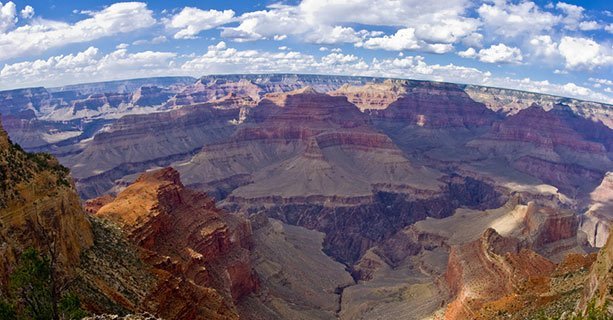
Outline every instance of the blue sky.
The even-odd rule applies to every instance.
[[[481,1],[459,0],[432,1],[414,0],[309,0],[279,1],[157,1],[141,2],[13,0],[0,4],[0,89],[43,85],[48,87],[74,83],[163,75],[183,75],[198,76],[217,73],[285,72],[360,75],[422,79],[488,85],[555,94],[613,103],[613,9],[610,1]]]

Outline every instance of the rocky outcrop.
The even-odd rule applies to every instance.
[[[575,117],[577,121],[586,121],[585,119],[574,116],[572,112],[559,109],[545,111],[541,106],[534,105],[520,111],[515,115],[507,117],[504,121],[495,123],[487,137],[498,141],[503,140],[530,143],[542,148],[553,149],[562,146],[578,152],[585,152],[595,154],[601,154],[607,150],[602,144],[597,142],[587,140],[581,135],[588,135],[589,132],[576,131],[571,124]],[[604,134],[603,139],[610,139]],[[577,123],[575,126],[579,127],[582,125]],[[610,138],[611,132],[608,133]]]
[[[122,104],[129,102],[132,94],[126,93],[97,93],[88,96],[84,99],[73,101],[71,102],[71,106],[73,115],[78,113],[83,110],[88,111],[86,110],[100,111],[103,107],[118,108]]]
[[[156,166],[164,166],[170,163],[187,157],[207,143],[213,143],[225,138],[235,130],[235,126],[230,122],[239,118],[239,108],[219,109],[210,104],[192,106],[166,112],[124,117],[117,121],[107,129],[96,134],[93,139],[84,144],[81,152],[62,157],[62,162],[73,168],[73,173],[82,196],[86,198],[94,197],[106,192],[113,187],[116,180],[130,174],[134,174]]]
[[[48,107],[51,96],[45,88],[39,87],[37,88],[20,89],[5,91],[0,91],[0,105],[3,116],[13,116],[22,119],[34,119],[44,109]]]
[[[610,229],[609,233],[609,237],[606,243],[599,252],[596,261],[592,266],[588,277],[583,295],[578,307],[579,311],[583,312],[591,302],[597,307],[606,306],[609,314],[613,316],[613,237]]]
[[[555,267],[553,263],[532,251],[521,248],[516,240],[500,236],[494,229],[487,229],[480,239],[467,244],[451,248],[448,265],[444,278],[452,293],[457,298],[449,304],[445,313],[445,319],[471,319],[475,317],[475,312],[481,308],[486,302],[491,301],[511,293],[522,283],[534,278],[546,276],[552,273]]]
[[[131,103],[138,106],[154,106],[163,104],[174,95],[174,92],[171,90],[155,86],[142,86],[135,91],[131,96]]]
[[[534,104],[541,106],[546,110],[551,110],[555,105],[563,104],[569,107],[573,113],[594,123],[601,122],[609,128],[613,129],[613,120],[610,115],[610,105],[587,101],[583,101],[575,99],[538,93],[508,89],[478,86],[474,85],[466,85],[463,90],[474,100],[484,104],[494,111],[508,115],[516,114],[521,110],[528,108]]]
[[[113,201],[116,197],[110,194],[106,194],[99,197],[87,200],[83,204],[84,209],[87,213],[94,214],[99,211],[99,209]]]
[[[168,88],[182,87],[193,83],[197,79],[190,77],[152,77],[150,78],[146,78],[122,80],[89,83],[70,85],[59,87],[49,88],[49,90],[54,96],[68,92],[75,92],[82,95],[87,95],[99,93],[107,93],[111,92],[124,93],[132,93],[144,86],[152,86]]]
[[[173,106],[188,105],[198,103],[202,103],[214,101],[231,94],[242,97],[246,97],[253,101],[258,101],[263,94],[262,89],[250,81],[242,79],[235,82],[222,79],[210,79],[202,78],[192,85],[187,87],[173,97],[167,102],[168,106]]]
[[[430,128],[443,128],[464,127],[468,128],[491,125],[497,117],[495,113],[482,104],[471,99],[462,89],[459,85],[444,83],[422,82],[417,82],[407,85],[405,94],[383,110],[369,112],[376,118],[394,122],[401,122],[405,125],[409,125]]]
[[[63,167],[51,156],[44,154],[28,154],[12,143],[0,124],[0,269],[0,286],[5,287],[10,273],[15,266],[21,252],[30,247],[35,248],[45,255],[53,254],[58,263],[58,269],[68,277],[73,276],[73,268],[79,263],[81,253],[92,245],[93,239],[90,225],[82,211],[78,198],[67,169]]]
[[[556,187],[564,194],[574,199],[582,197],[590,192],[600,183],[605,172],[610,169],[613,165],[607,154],[610,147],[610,141],[613,137],[613,131],[605,126],[600,122],[593,122],[575,114],[567,107],[562,105],[556,105],[547,111],[536,105],[532,106],[493,124],[489,132],[471,141],[467,145],[480,150],[482,154],[489,156],[495,155],[506,158],[512,168],[528,174]]]
[[[335,96],[343,96],[347,97],[348,101],[354,104],[362,111],[373,109],[376,110],[386,109],[389,105],[397,100],[402,96],[406,94],[407,90],[405,86],[405,82],[400,80],[387,80],[382,83],[369,83],[363,86],[353,86],[346,84],[336,90],[329,92],[330,95]]]
[[[251,244],[251,228],[248,221],[219,211],[212,200],[205,195],[185,189],[179,179],[179,173],[172,169],[168,168],[143,174],[131,185],[123,191],[111,202],[103,206],[97,211],[95,215],[117,222],[132,242],[145,250],[145,261],[155,267],[166,271],[177,277],[185,278],[199,286],[213,288],[222,296],[236,301],[257,289],[258,281],[250,265],[249,250]]]
[[[594,188],[602,178],[603,174],[600,170],[586,168],[578,164],[561,163],[545,160],[539,157],[527,156],[523,156],[512,162],[512,167],[522,172],[538,178],[548,184],[555,186],[562,192],[572,197],[576,196]]]
[[[580,216],[580,229],[585,232],[591,245],[597,247],[603,247],[609,237],[609,231],[613,224],[613,172],[608,172],[603,179],[599,186],[590,193],[588,201],[588,209],[584,214]]]

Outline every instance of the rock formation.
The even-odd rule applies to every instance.
[[[204,144],[216,142],[231,134],[234,130],[234,126],[231,121],[239,118],[239,108],[219,109],[210,104],[187,107],[163,113],[156,113],[145,115],[126,116],[116,122],[105,130],[96,134],[94,138],[83,145],[83,150],[76,154],[68,154],[60,159],[71,166],[81,193],[86,199],[105,193],[114,186],[114,181],[128,174],[134,174],[153,167],[166,165],[173,161],[179,160],[200,149]]]
[[[103,206],[97,211],[96,215],[116,222],[132,242],[145,250],[145,261],[155,267],[170,272],[173,276],[188,279],[198,286],[215,288],[222,297],[237,300],[257,289],[258,281],[250,265],[249,250],[251,244],[251,228],[248,222],[232,215],[226,214],[216,209],[213,201],[205,195],[184,188],[175,170],[168,168],[142,174],[132,185],[123,191],[111,202]]]
[[[12,143],[0,124],[0,275],[0,286],[5,287],[9,274],[15,266],[18,258],[22,251],[29,247],[35,248],[45,255],[53,254],[59,264],[58,268],[71,275],[72,269],[79,264],[81,253],[94,244],[90,225],[81,208],[80,203],[67,169],[59,164],[57,160],[47,154],[28,154]]]
[[[475,311],[480,309],[489,299],[493,300],[511,293],[522,282],[528,281],[533,278],[546,276],[553,272],[555,265],[546,259],[531,251],[524,249],[520,249],[519,243],[513,239],[501,237],[495,230],[490,228],[485,231],[481,238],[473,242],[465,244],[459,247],[452,247],[450,253],[448,267],[444,277],[452,293],[457,298],[447,306],[445,317],[449,319],[467,319],[475,317]]]
[[[474,127],[490,125],[496,118],[496,114],[484,105],[474,101],[456,84],[422,82],[406,86],[406,93],[400,98],[383,110],[372,111],[373,116],[395,122],[401,122],[405,125],[411,125],[432,128]]]
[[[382,83],[369,83],[363,86],[353,86],[346,84],[336,90],[329,92],[330,95],[335,96],[343,96],[347,97],[348,101],[356,105],[361,111],[386,109],[389,105],[397,100],[401,97],[406,94],[407,90],[404,81],[399,81],[387,80]]]
[[[591,245],[597,247],[603,247],[610,235],[609,231],[613,224],[613,172],[607,172],[600,185],[590,193],[588,203],[588,209],[580,218],[580,229],[585,232]]]
[[[590,303],[594,303],[598,307],[606,306],[609,313],[613,316],[613,236],[610,235],[613,233],[609,232],[609,236],[607,241],[598,254],[598,256],[590,271],[582,298],[579,304],[579,311],[583,312]]]

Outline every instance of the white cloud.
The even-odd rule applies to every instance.
[[[598,22],[594,21],[583,21],[579,23],[579,29],[583,31],[589,31],[601,29],[602,27]]]
[[[28,5],[27,5],[21,10],[20,14],[23,19],[31,19],[34,15],[35,13],[34,8]]]
[[[484,38],[482,34],[475,32],[469,35],[463,39],[462,38],[462,43],[463,43],[468,46],[473,47],[481,48],[482,47],[482,43]]]
[[[577,96],[589,96],[591,92],[591,90],[590,89],[585,87],[579,86],[573,83],[568,83],[564,85],[563,84],[562,88],[568,95]]]
[[[116,47],[116,49],[125,49],[129,47],[129,44],[125,43],[120,43],[122,44],[118,44]]]
[[[590,70],[602,66],[607,66],[613,64],[612,48],[603,46],[591,39],[586,38],[565,36],[561,40],[559,46],[559,51],[564,58],[566,63],[566,67],[570,69],[586,69]]]
[[[579,23],[583,18],[583,13],[585,9],[582,7],[575,5],[562,2],[558,2],[555,8],[561,11],[567,15],[561,20],[564,24],[566,29],[573,30],[577,30]]]
[[[341,53],[332,53],[330,54],[325,56],[321,59],[323,63],[328,65],[337,64],[344,64],[358,61],[360,59],[354,55],[345,55]]]
[[[152,44],[159,44],[164,43],[168,41],[166,37],[166,36],[161,35],[161,36],[154,37],[151,41]]]
[[[560,18],[554,14],[541,10],[534,2],[528,1],[523,1],[516,4],[502,0],[500,1],[495,1],[494,4],[484,4],[479,7],[477,11],[483,22],[487,30],[502,36],[511,38],[523,35],[532,34],[550,30],[559,22]]]
[[[454,43],[474,33],[478,27],[478,19],[463,17],[470,4],[467,0],[449,0],[444,3],[437,1],[405,0],[392,1],[384,0],[325,1],[315,0],[304,0],[295,6],[277,4],[269,6],[267,10],[245,13],[238,18],[240,24],[236,27],[225,27],[221,36],[238,41],[252,41],[262,39],[269,39],[280,33],[299,36],[307,42],[331,44],[336,43],[358,43],[368,38],[380,36],[384,33],[362,30],[358,31],[347,25],[363,24],[363,25],[399,27],[400,30],[410,28],[416,38],[425,44],[419,46],[429,51],[440,52],[450,50],[448,44]]]
[[[332,27],[326,26],[322,26],[315,29],[314,32],[310,32],[305,35],[305,40],[312,43],[321,44],[351,43],[355,43],[361,40],[363,37],[362,35],[368,34],[365,30],[361,32],[356,32],[353,28],[349,27],[336,26]]]
[[[130,53],[125,49],[118,49],[106,55],[101,55],[98,48],[90,47],[85,50],[76,54],[53,56],[45,60],[41,59],[10,64],[5,64],[0,71],[0,83],[7,84],[9,83],[13,86],[30,86],[43,85],[47,86],[51,83],[69,83],[91,81],[92,77],[100,81],[126,78],[137,76],[149,76],[159,74],[167,75],[169,70],[173,69],[175,54],[170,52],[154,52],[150,51]]]
[[[532,47],[535,56],[545,57],[546,58],[550,58],[558,55],[557,43],[555,43],[549,35],[541,35],[537,36],[534,36],[529,42]]]
[[[223,28],[222,37],[233,39],[237,41],[253,41],[268,38],[274,38],[275,35],[284,34],[296,35],[305,33],[313,28],[307,24],[298,16],[294,7],[282,6],[269,10],[265,10],[245,13],[238,18],[241,22],[237,27]]]
[[[613,23],[610,24],[609,23],[606,27],[605,25],[605,31],[609,32],[607,33],[612,33],[613,35]]]
[[[458,54],[460,57],[469,58],[473,58],[478,55],[477,54],[476,50],[473,48],[471,47],[463,51],[458,52]]]
[[[161,36],[157,36],[150,40],[140,39],[142,40],[137,40],[132,43],[132,45],[138,45],[155,44],[159,44],[167,42],[169,40],[163,35],[159,35]]]
[[[613,81],[608,79],[594,78],[589,78],[588,80],[592,82],[597,83],[602,85],[613,86]]]
[[[445,43],[454,43],[467,36],[473,35],[477,28],[477,24],[475,20],[471,19],[453,19],[451,20],[445,20],[438,22],[438,26],[434,27],[430,24],[422,24],[416,27],[416,36],[420,39],[430,42]]]
[[[202,31],[207,30],[232,22],[235,14],[233,10],[226,10],[222,11],[214,10],[207,10],[207,11],[191,7],[185,7],[177,14],[165,21],[167,28],[181,29],[173,35],[175,39],[189,39],[194,38]]]
[[[412,28],[404,28],[406,29],[401,29],[391,36],[387,35],[383,36],[384,37],[371,38],[364,42],[363,47],[370,49],[380,49],[394,51],[409,50],[413,50],[421,48],[415,35],[415,30]]]
[[[59,47],[69,44],[86,42],[113,35],[130,32],[152,26],[156,21],[152,16],[152,11],[148,10],[145,3],[133,2],[124,2],[111,5],[100,11],[88,13],[90,17],[72,24],[41,19],[32,20],[32,24],[19,27],[9,32],[0,35],[0,60],[40,53],[55,47]]]
[[[399,29],[394,35],[385,35],[382,37],[373,37],[357,45],[369,49],[379,49],[391,51],[413,50],[417,50],[442,54],[453,50],[453,46],[446,43],[438,43],[430,44],[418,39],[415,35],[415,29],[410,28]]]
[[[500,43],[491,47],[479,50],[477,57],[480,61],[488,63],[520,63],[523,59],[523,57],[520,49],[515,47],[509,47],[504,44]]]
[[[0,1],[0,33],[4,33],[13,27],[17,21],[16,8],[15,4],[11,1],[10,1],[3,5]]]

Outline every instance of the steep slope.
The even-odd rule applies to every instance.
[[[405,81],[395,80],[387,80],[382,83],[368,83],[363,86],[353,86],[349,84],[346,84],[336,90],[329,92],[330,95],[335,96],[343,96],[347,97],[348,101],[354,104],[362,111],[373,109],[386,109],[389,105],[397,100],[402,96],[406,94],[407,90],[405,86]]]
[[[607,172],[600,185],[593,190],[589,195],[587,202],[587,209],[584,214],[580,218],[580,229],[585,232],[591,245],[597,247],[603,247],[610,235],[610,229],[613,225],[613,172]]]
[[[90,225],[84,215],[67,169],[63,167],[52,157],[46,154],[28,154],[12,143],[0,124],[0,244],[0,286],[5,287],[8,275],[16,263],[18,257],[23,250],[31,246],[46,254],[54,253],[62,270],[71,275],[73,267],[79,263],[81,253],[92,245],[93,237]]]
[[[495,113],[482,104],[471,99],[462,89],[459,85],[447,83],[423,82],[416,82],[406,84],[406,94],[382,110],[372,111],[374,117],[396,122],[401,122],[405,125],[413,125],[430,128],[474,127],[490,125],[496,118]]]
[[[234,120],[238,120],[240,111],[234,104],[241,102],[230,99],[211,104],[200,104],[166,112],[123,117],[104,130],[96,134],[92,139],[81,143],[82,151],[61,157],[61,161],[71,167],[81,195],[87,198],[95,197],[106,192],[113,187],[115,180],[127,175],[137,173],[155,166],[163,166],[188,156],[206,144],[219,141],[230,135],[235,129]]]
[[[606,243],[601,249],[595,262],[592,266],[589,273],[582,299],[579,304],[579,311],[584,311],[588,305],[592,302],[598,307],[603,306],[607,306],[608,312],[613,316],[613,237],[610,229],[608,239]]]
[[[599,184],[605,172],[613,168],[613,163],[607,153],[613,135],[613,131],[600,123],[595,123],[573,114],[571,110],[564,106],[556,106],[547,112],[539,106],[533,105],[493,125],[489,132],[466,144],[477,149],[486,154],[504,157],[514,169],[528,174],[556,187],[569,196],[574,197],[589,192]]]
[[[611,110],[611,105],[556,96],[532,92],[523,91],[500,88],[478,86],[474,85],[464,85],[464,90],[472,99],[482,103],[494,111],[510,115],[518,113],[521,110],[528,108],[534,104],[541,106],[548,111],[556,105],[561,104],[567,105],[572,109],[573,113],[586,119],[596,122],[601,122],[608,127],[613,129],[613,120]]]
[[[519,243],[513,239],[501,237],[495,230],[490,228],[485,231],[481,238],[473,242],[465,244],[459,247],[452,247],[450,253],[448,267],[444,277],[456,299],[448,305],[445,317],[449,319],[470,319],[476,316],[475,311],[479,310],[486,302],[509,294],[522,283],[533,278],[546,276],[553,272],[555,265],[546,259],[531,251],[520,248]]]
[[[251,268],[249,253],[251,242],[251,228],[247,221],[233,215],[223,213],[215,208],[214,202],[203,194],[185,189],[179,179],[179,173],[172,169],[168,168],[142,174],[132,185],[123,191],[111,202],[103,206],[97,211],[96,215],[116,222],[122,229],[133,243],[145,250],[145,262],[169,272],[174,276],[188,279],[198,286],[214,288],[227,301],[238,300],[258,287],[258,280]]]

